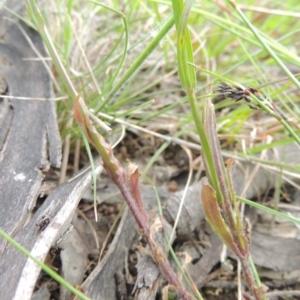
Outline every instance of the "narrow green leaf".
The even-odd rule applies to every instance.
[[[190,34],[187,25],[190,12],[192,7],[193,1],[190,0],[186,1],[183,7],[183,0],[180,1],[173,1],[173,7],[176,24],[177,32],[177,47],[178,69],[179,75],[182,85],[185,90],[194,90],[196,87],[196,79],[195,70],[191,65],[194,61],[192,44]]]
[[[33,256],[31,255],[30,251],[29,251],[20,244],[4,231],[0,228],[0,237],[6,240],[7,241],[22,253],[31,259],[42,269],[50,276],[56,281],[65,287],[75,295],[76,295],[81,299],[86,300],[90,300],[90,298],[78,290],[72,285],[65,280],[60,276],[53,270],[45,264],[37,259]]]

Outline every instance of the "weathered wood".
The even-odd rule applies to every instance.
[[[49,250],[64,233],[68,229],[73,216],[82,195],[91,182],[91,176],[90,172],[86,172],[73,180],[62,184],[53,191],[47,198],[41,207],[40,207],[31,220],[15,237],[16,241],[28,250],[33,256],[43,262]],[[0,259],[0,299],[30,300],[41,268],[31,260],[25,256],[11,245]],[[99,174],[102,170],[102,165],[99,159],[96,165],[96,173]]]
[[[134,226],[135,222],[127,207],[126,208],[113,241],[109,246],[108,250],[104,257],[81,286],[80,289],[93,300],[110,299],[116,299],[116,284],[115,275],[118,269],[123,269],[126,258],[125,252],[129,250],[134,238],[136,231]]]
[[[282,272],[290,272],[290,278],[293,272],[297,272],[296,278],[299,276],[300,256],[300,240],[295,238],[287,238],[275,236],[268,234],[262,233],[255,230],[252,233],[251,240],[252,240],[250,253],[254,262],[258,265],[270,269]],[[273,259],[267,259],[271,257]]]
[[[112,242],[109,246],[108,250],[103,258],[81,286],[80,289],[86,294],[94,300],[107,299],[117,299],[116,290],[117,292],[117,281],[118,271],[126,268],[126,252],[133,247],[132,246],[138,236],[138,227],[132,215],[128,209],[128,207],[126,207],[116,233]],[[147,211],[151,216],[151,210],[155,208],[157,202],[155,194],[151,187],[144,187],[141,191],[143,201]],[[159,193],[162,198],[166,197],[168,193],[167,189],[164,187],[158,190]],[[159,269],[158,272],[160,274]]]
[[[49,73],[45,67],[48,63],[39,59],[47,57],[42,41],[37,32],[27,26],[3,8],[0,8],[0,76],[4,78],[8,86],[8,90],[6,94],[12,97],[0,103],[0,110],[5,117],[2,119],[0,135],[0,203],[1,207],[0,214],[0,227],[7,233],[13,236],[21,229],[35,204],[43,178],[42,169],[47,169],[50,163],[57,167],[61,164],[61,143],[56,119],[55,102],[49,101],[15,100],[13,97],[53,98],[52,86]],[[24,1],[7,1],[6,5],[12,10],[21,13],[24,8]],[[4,240],[0,238],[0,255],[2,254],[7,244]],[[30,46],[29,40],[34,46]]]

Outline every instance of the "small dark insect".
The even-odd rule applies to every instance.
[[[39,233],[45,230],[48,225],[49,225],[50,221],[49,217],[43,216],[36,224],[36,226],[40,227],[39,228],[38,233]]]
[[[240,87],[236,86],[233,86],[226,83],[222,82],[215,91],[215,92],[219,94],[214,98],[214,102],[218,102],[224,100],[228,98],[233,99],[235,102],[243,99],[249,103],[251,103],[251,100],[250,95],[252,94],[256,96],[259,100],[264,101],[264,100],[258,90],[254,88],[250,87],[248,87],[244,89]],[[257,109],[258,107],[251,104],[249,104],[250,108]]]

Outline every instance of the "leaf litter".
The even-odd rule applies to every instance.
[[[158,276],[159,272],[144,241],[140,239],[140,233],[127,210],[119,220],[118,215],[122,208],[123,200],[119,192],[104,173],[97,184],[98,199],[97,210],[99,222],[93,222],[95,217],[89,192],[85,193],[78,207],[81,212],[76,214],[72,221],[73,229],[64,236],[59,244],[60,251],[54,251],[54,256],[48,262],[51,266],[66,277],[70,283],[85,291],[94,299],[131,299],[156,298],[156,291],[162,294],[162,286],[166,285],[165,281]],[[188,189],[188,193],[173,245],[181,263],[188,272],[198,288],[203,290],[208,299],[217,299],[219,294],[227,299],[232,296],[237,288],[236,276],[237,264],[234,256],[228,252],[226,261],[222,255],[223,247],[220,241],[205,224],[203,211],[199,201],[200,187],[199,183],[195,183]],[[272,289],[299,288],[299,250],[299,228],[288,222],[289,228],[277,219],[270,220],[268,213],[246,209],[246,215],[252,224],[251,245],[251,254],[268,286]],[[173,225],[176,217],[182,196],[183,183],[186,178],[186,158],[177,157],[181,147],[170,144],[163,156],[159,157],[149,174],[158,187],[163,205],[163,213],[166,223]],[[246,198],[262,200],[264,204],[274,207],[285,204],[285,210],[297,217],[298,197],[297,188],[287,184],[283,186],[289,197],[280,199],[279,205],[274,202],[275,190],[272,170],[269,172],[261,166],[257,170],[253,164],[244,161],[234,167],[233,180],[237,194],[243,193]],[[122,163],[126,164],[126,158],[138,164],[141,172],[162,143],[159,139],[137,133],[128,132],[121,144],[115,151]],[[292,143],[283,149],[281,147],[268,151],[267,155],[270,161],[299,166],[299,147]],[[54,283],[42,273],[47,278],[39,282],[34,295],[35,299],[48,299],[43,297],[66,299],[70,296],[69,292]],[[146,182],[142,182],[142,199],[150,214],[150,223],[157,224],[157,206],[153,191]],[[165,107],[166,98],[157,96],[155,99],[158,106]],[[169,188],[170,181],[175,181],[180,191],[173,193]],[[173,94],[168,100],[168,104],[179,99],[179,95]],[[203,173],[202,165],[197,165],[195,176]],[[153,130],[161,130],[166,124],[159,122]],[[103,244],[105,248],[102,258],[98,261]],[[178,79],[174,76],[171,81],[179,86]],[[115,221],[118,223],[112,232],[109,231]],[[194,151],[194,161],[200,152]],[[255,173],[249,184],[249,174]],[[158,227],[154,227],[155,233],[162,230]],[[45,285],[52,295],[45,293]],[[299,181],[297,177],[292,183],[296,185]],[[150,121],[145,126],[155,126]],[[173,129],[164,133],[174,134]],[[247,191],[243,190],[244,185],[248,185]],[[234,87],[237,95],[240,90]],[[173,128],[177,127],[175,118]],[[136,295],[130,294],[135,289]],[[44,296],[37,296],[40,292]],[[181,109],[187,111],[187,107]],[[104,298],[100,297],[104,292]],[[162,87],[157,85],[158,90]],[[288,174],[284,177],[289,178]]]

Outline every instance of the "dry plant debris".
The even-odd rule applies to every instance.
[[[126,208],[120,220],[116,218],[122,209],[123,199],[104,174],[98,185],[98,193],[99,201],[97,205],[98,223],[94,222],[94,214],[89,193],[85,191],[92,180],[87,172],[79,177],[55,189],[36,189],[35,194],[30,196],[36,200],[39,193],[45,195],[44,204],[35,212],[31,221],[16,234],[15,238],[30,250],[43,243],[43,253],[34,252],[51,267],[62,275],[71,283],[94,299],[155,299],[158,293],[163,293],[162,287],[166,286],[171,292],[173,287],[167,285],[160,273],[150,251],[145,245],[145,241],[140,238],[142,234],[136,226],[131,214]],[[219,260],[223,249],[220,241],[205,224],[203,211],[199,199],[201,185],[197,182],[188,189],[186,198],[176,230],[174,248],[178,254],[181,263],[188,272],[198,288],[205,292],[207,300],[212,293],[216,297],[235,297],[237,264],[235,256],[229,251],[226,260]],[[245,211],[253,227],[251,238],[251,254],[256,264],[262,269],[258,270],[266,280],[265,284],[274,289],[299,288],[299,229],[294,225],[281,223],[279,219],[274,219],[271,228],[269,214]],[[162,228],[167,232],[174,224],[183,194],[182,190],[173,194],[167,187],[166,181],[176,180],[178,186],[182,187],[181,179],[177,177],[187,171],[187,157],[178,145],[170,145],[151,175],[160,184],[159,193],[162,199],[164,220],[161,228],[161,219],[157,218],[157,206],[153,190],[147,186],[141,187],[141,197],[150,217],[149,223],[155,225],[152,229],[153,235],[157,234],[162,251],[168,254],[162,239]],[[247,198],[262,199],[272,207],[276,205],[273,200],[275,191],[273,173],[247,162],[237,163],[233,175],[233,180],[236,192]],[[0,257],[1,276],[1,299],[11,299],[16,291],[20,292],[24,280],[29,283],[29,277],[23,277],[28,260],[10,245]],[[162,143],[161,140],[145,135],[129,132],[126,136],[116,154],[121,161],[129,157],[143,167]],[[67,299],[72,293],[52,280],[35,266],[33,269],[35,274],[20,299],[30,299],[34,290],[33,299]],[[295,144],[291,144],[286,147],[278,147],[265,153],[266,157],[274,163],[284,163],[299,166],[299,147]],[[242,99],[249,100],[249,93],[259,96],[254,88],[243,89],[222,84],[217,91],[221,94],[219,100],[229,97],[237,101]],[[286,192],[290,196],[280,200],[279,208],[297,217],[299,195],[293,187],[286,185]],[[10,124],[18,111],[18,106],[28,109],[31,105],[1,100],[1,124]],[[11,78],[15,73],[8,71],[0,88],[2,93],[12,92],[18,91],[24,75],[15,82]],[[42,124],[46,119],[55,127],[56,122],[52,104],[46,110],[44,103],[41,112],[35,103],[32,107],[36,115],[41,114]],[[177,125],[167,124],[164,119],[158,124],[148,122],[149,128],[158,131],[169,126],[165,133],[173,133]],[[59,165],[59,142],[53,150],[51,142],[50,149],[50,160],[55,165]],[[176,94],[170,94],[167,99],[163,97],[156,104],[158,109],[179,99]],[[9,207],[2,210],[6,213],[12,211],[18,214],[18,207],[26,208],[23,202],[12,209],[13,202],[9,202]],[[28,80],[24,84],[27,88],[37,81],[28,76]],[[40,142],[44,145],[45,131],[40,131]],[[40,167],[41,156],[33,163],[34,168]],[[39,187],[41,182],[42,172],[36,170]],[[167,79],[177,86],[178,81],[175,76]],[[24,144],[14,142],[14,151],[17,144],[24,151]],[[37,94],[24,95],[24,88],[19,96],[42,96]],[[118,221],[117,226],[109,233],[111,227],[114,221]],[[26,135],[32,133],[19,123]],[[40,143],[34,142],[30,149],[36,149]],[[51,247],[59,237],[58,248]],[[5,46],[1,44],[0,51],[2,56]],[[54,139],[57,132],[47,134]],[[18,268],[12,273],[11,268],[17,264]],[[21,219],[17,225],[20,229],[23,223]],[[291,179],[290,174],[284,174],[285,178]],[[21,157],[22,162],[32,161]],[[195,150],[194,159],[200,154]],[[77,206],[81,213],[74,213]],[[21,199],[25,193],[18,192]],[[100,163],[97,172],[102,172]],[[29,125],[33,127],[44,127],[40,125]],[[14,215],[14,220],[19,219],[18,215]],[[19,58],[19,68],[23,64]],[[158,91],[165,86],[157,86]],[[72,222],[71,230],[66,230]],[[9,55],[5,53],[5,62]],[[60,212],[61,219],[56,218]],[[1,177],[6,178],[7,173]],[[262,137],[257,136],[257,141]]]

